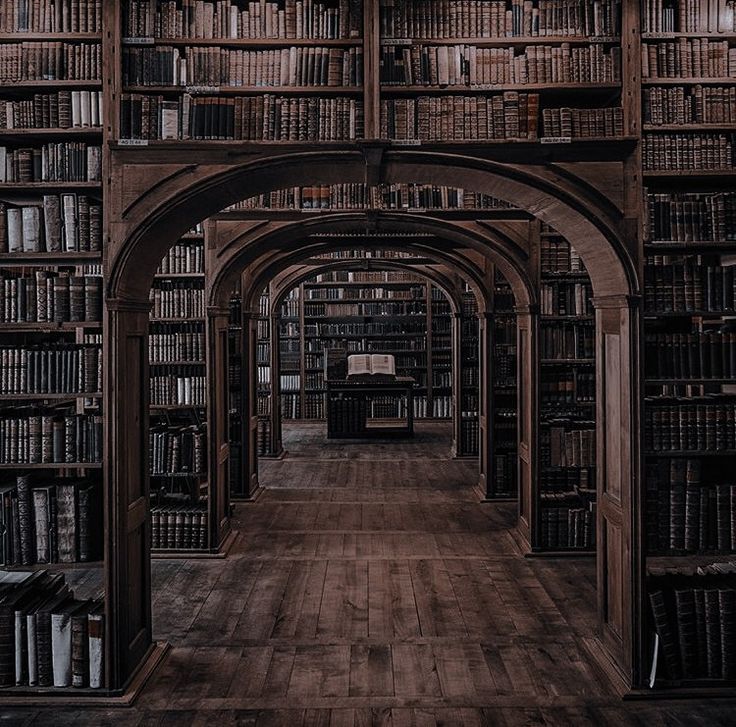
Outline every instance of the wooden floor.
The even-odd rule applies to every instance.
[[[510,535],[515,510],[512,504],[479,504],[472,488],[476,474],[475,463],[450,459],[447,426],[421,425],[415,441],[327,444],[317,426],[286,431],[287,458],[261,464],[260,478],[266,489],[256,503],[237,505],[235,526],[241,534],[228,559],[153,562],[155,635],[172,643],[171,651],[132,710],[2,710],[2,724],[103,725],[279,725],[368,726],[441,725],[733,725],[736,721],[736,702],[621,702],[595,669],[585,646],[593,636],[595,593],[593,560],[586,557],[558,560],[520,558]],[[92,588],[95,574],[81,574],[79,587]]]

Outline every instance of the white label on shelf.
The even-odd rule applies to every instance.
[[[643,34],[644,39],[672,39],[676,37],[674,33],[666,32],[648,32]]]
[[[540,143],[545,144],[570,144],[572,141],[572,137],[566,136],[558,136],[554,137],[540,137]]]
[[[420,146],[422,142],[420,139],[392,139],[392,143],[398,146]]]
[[[127,37],[122,39],[124,45],[153,45],[155,41],[153,37]]]
[[[405,38],[394,38],[390,39],[381,39],[381,45],[386,46],[398,46],[411,45],[415,42],[411,39]]]
[[[150,140],[144,139],[119,139],[117,143],[121,146],[148,146]]]
[[[206,85],[192,85],[190,86],[185,86],[184,89],[186,93],[193,94],[217,94],[220,90],[220,86]]]
[[[591,43],[609,43],[620,42],[620,38],[613,36],[600,36],[596,37],[591,37],[585,39]]]

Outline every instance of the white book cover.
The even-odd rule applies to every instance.
[[[33,206],[26,206],[22,208],[23,248],[24,252],[42,252],[41,242],[42,238],[41,231],[41,217],[40,208]]]
[[[7,215],[8,252],[22,252],[24,248],[23,243],[23,231],[22,212],[21,208],[7,208]]]
[[[36,635],[36,613],[31,613],[26,615],[27,656],[28,654],[28,683],[32,686],[37,684],[38,678],[37,648]]]
[[[68,606],[59,613],[51,613],[51,635],[53,678],[53,686],[58,687],[64,687],[71,686],[72,674],[71,652],[72,648],[72,624],[71,615],[73,609]]]

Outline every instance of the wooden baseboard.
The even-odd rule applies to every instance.
[[[546,551],[542,550],[538,551],[533,550],[525,552],[525,557],[530,558],[593,558],[597,555],[595,551],[581,550],[574,550],[552,550]]]
[[[608,683],[618,697],[624,698],[629,689],[629,685],[625,676],[620,670],[618,666],[611,658],[608,652],[602,644],[599,639],[592,637],[583,637],[582,642],[583,646],[590,657],[593,665],[595,669],[604,681]]]
[[[489,503],[500,503],[517,502],[519,498],[511,496],[493,497],[494,496],[489,497],[483,487],[477,484],[473,488],[474,493],[478,496],[479,502],[484,504]]]
[[[193,551],[181,550],[168,552],[166,551],[152,551],[151,558],[164,560],[169,559],[181,560],[222,559],[226,558],[239,535],[239,531],[231,530],[225,538],[217,551]]]
[[[527,555],[529,552],[529,545],[516,526],[511,528],[508,532],[509,539],[517,551],[518,555],[523,556]]]
[[[284,459],[288,451],[282,448],[279,453],[273,453],[258,455],[258,459],[270,461],[275,461]]]
[[[233,496],[231,495],[230,499],[231,503],[251,503],[256,501],[263,493],[265,488],[259,484],[258,487],[252,492],[250,496]]]
[[[71,687],[64,689],[24,687],[15,687],[2,690],[1,702],[4,706],[49,707],[57,706],[68,707],[130,707],[142,691],[148,680],[164,658],[171,646],[166,642],[153,642],[147,654],[122,690],[112,693],[105,690],[75,689]]]

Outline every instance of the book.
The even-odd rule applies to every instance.
[[[371,375],[395,377],[396,373],[395,357],[391,355],[371,354],[353,354],[348,356],[347,361],[347,377],[366,375]]]

